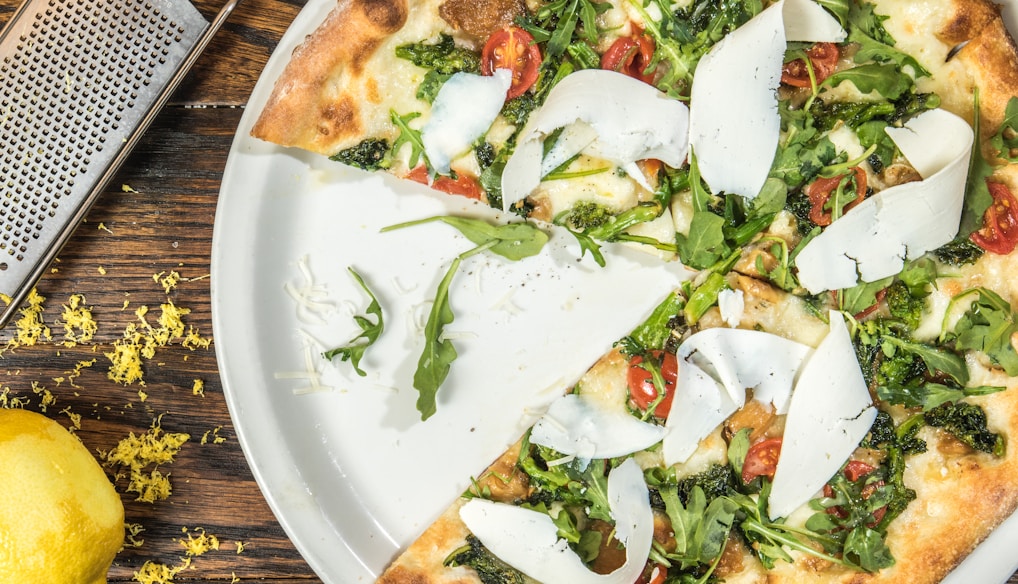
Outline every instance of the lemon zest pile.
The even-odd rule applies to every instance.
[[[45,323],[42,318],[43,306],[46,298],[42,296],[33,288],[26,299],[27,305],[19,310],[21,317],[15,322],[16,330],[16,336],[7,342],[4,351],[22,346],[32,346],[44,339],[48,341],[52,339],[50,328]]]
[[[133,579],[142,584],[172,584],[174,576],[185,569],[186,565],[170,567],[162,564],[150,561],[146,561],[138,571],[134,572]]]
[[[169,300],[160,306],[161,312],[156,321],[157,326],[153,326],[148,319],[148,306],[143,306],[134,311],[139,322],[128,324],[123,333],[123,338],[114,342],[113,351],[104,354],[111,360],[108,378],[125,386],[137,382],[143,382],[144,372],[142,359],[153,359],[157,349],[169,345],[172,341],[184,339],[185,327],[182,317],[190,313],[190,309],[176,306]]]
[[[161,272],[153,275],[153,280],[161,285],[166,293],[169,294],[177,285],[180,282],[181,278],[180,274],[176,271],[172,271],[164,276],[165,272]]]
[[[146,433],[136,436],[132,431],[128,437],[120,441],[117,446],[105,455],[106,465],[118,464],[129,469],[129,484],[126,491],[138,494],[136,500],[150,503],[168,498],[173,490],[168,476],[159,471],[159,466],[171,463],[183,444],[190,439],[190,435],[185,433],[165,433],[161,430],[161,416],[154,420],[150,429]],[[151,470],[145,470],[151,466]]]
[[[97,331],[98,326],[92,315],[91,309],[84,305],[86,299],[80,294],[71,294],[67,304],[63,305],[63,314],[56,324],[62,324],[65,334],[64,346],[71,347],[91,341]]]
[[[187,541],[179,540],[184,549],[188,557],[200,556],[211,550],[220,550],[220,544],[218,537],[207,533],[203,527],[196,527],[194,531],[198,537],[193,536],[185,526],[182,530],[187,536]]]

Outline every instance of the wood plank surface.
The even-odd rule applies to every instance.
[[[278,524],[255,483],[233,431],[216,364],[211,324],[209,262],[218,190],[230,145],[249,93],[280,36],[304,4],[304,0],[244,0],[236,10],[65,248],[37,289],[45,299],[43,317],[52,337],[33,346],[8,346],[18,338],[13,324],[0,332],[0,406],[20,405],[46,414],[72,429],[99,459],[128,435],[146,433],[157,419],[163,431],[190,435],[174,461],[159,468],[170,475],[174,491],[166,501],[138,502],[116,467],[107,468],[125,502],[127,522],[140,526],[139,544],[120,551],[108,576],[111,583],[128,583],[146,562],[181,566],[186,551],[180,542],[203,531],[218,538],[221,547],[197,557],[174,581],[293,583],[319,581]],[[145,319],[154,326],[166,302],[191,311],[181,318],[201,339],[212,340],[210,348],[189,347],[176,338],[144,362],[144,383],[119,384],[108,379],[109,354],[128,328],[142,324],[137,309],[148,307]],[[62,308],[74,294],[82,294],[98,325],[94,339],[71,347],[63,346]],[[0,24],[6,22],[18,5],[18,0],[0,0]],[[207,16],[218,10],[218,2],[203,0],[195,2]],[[180,278],[175,284],[164,279],[175,272]],[[195,383],[203,384],[203,391],[196,394]],[[48,391],[56,401],[44,403]],[[1018,574],[1008,581],[1018,584]]]

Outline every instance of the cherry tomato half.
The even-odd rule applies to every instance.
[[[492,75],[496,69],[509,69],[512,73],[512,83],[507,93],[506,99],[512,99],[521,95],[529,89],[537,80],[542,57],[540,50],[531,34],[518,27],[510,26],[493,33],[486,43],[482,51],[481,72],[485,75]]]
[[[653,40],[642,34],[618,38],[602,56],[600,65],[602,69],[611,70],[619,72],[649,84],[653,83],[653,71],[647,71],[653,57],[655,46]]]
[[[874,471],[875,467],[864,462],[856,460],[851,460],[844,466],[843,473],[848,481],[855,482]],[[860,493],[865,501],[886,483],[882,480],[864,485]],[[885,505],[872,512],[874,520],[867,526],[872,528],[883,518],[887,510]],[[826,509],[828,514],[843,518],[848,517],[848,512],[839,506]],[[834,497],[835,493],[829,485],[824,485],[823,490],[824,496],[829,498]]]
[[[751,446],[748,451],[743,464],[742,479],[744,483],[748,483],[757,477],[762,476],[772,479],[774,475],[782,446],[782,438],[778,437],[761,441]]]
[[[810,201],[811,207],[808,215],[810,220],[819,226],[829,226],[833,220],[833,214],[831,210],[826,208],[829,199],[847,175],[840,175],[832,178],[819,177],[806,188],[806,194]],[[856,198],[843,207],[846,212],[863,201],[867,190],[867,176],[864,170],[857,166],[850,169],[853,173],[856,187]]]
[[[1018,244],[1018,202],[1007,186],[1001,183],[987,180],[986,184],[994,201],[983,214],[983,228],[970,235],[970,239],[985,250],[994,254],[1005,255],[1011,253]]]
[[[833,73],[840,57],[840,49],[835,43],[821,42],[814,45],[805,52],[813,69],[815,81],[818,85]],[[807,88],[812,86],[807,65],[803,59],[796,59],[785,64],[782,71],[781,82],[794,87]]]
[[[658,392],[653,382],[652,373],[640,365],[643,361],[642,357],[637,355],[630,358],[628,374],[628,383],[630,399],[635,408],[646,411],[658,398]],[[653,351],[652,356],[659,361],[661,373],[665,383],[665,395],[654,409],[654,416],[661,418],[666,418],[671,408],[678,371],[677,357],[671,352]]]
[[[439,176],[429,185],[433,189],[450,194],[464,196],[471,199],[480,200],[483,194],[483,189],[477,179],[464,173],[458,173],[456,178],[445,176]],[[423,165],[418,165],[403,178],[427,185],[428,181],[427,168]]]

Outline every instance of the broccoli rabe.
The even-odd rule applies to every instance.
[[[977,260],[984,254],[984,250],[967,237],[960,237],[932,251],[933,255],[943,262],[950,265],[957,266],[974,263]]]
[[[735,475],[731,466],[726,464],[714,464],[707,469],[701,472],[679,480],[677,484],[677,489],[680,500],[685,504],[688,500],[690,494],[695,487],[699,487],[703,492],[708,503],[715,498],[726,494],[736,487]]]
[[[614,214],[610,209],[603,205],[592,201],[581,201],[573,206],[564,217],[556,221],[556,223],[564,224],[574,230],[585,231],[603,226],[611,220]]]
[[[916,492],[904,484],[905,456],[925,452],[927,448],[926,442],[917,436],[924,419],[922,415],[916,415],[906,419],[897,427],[888,412],[879,411],[868,436],[860,443],[862,447],[884,451],[885,457],[881,464],[887,486],[886,493],[887,497],[886,512],[874,528],[882,532],[916,497]]]
[[[390,145],[387,140],[379,138],[368,138],[353,147],[341,151],[329,158],[336,161],[352,166],[371,171],[388,168],[391,162],[389,153]]]
[[[433,44],[422,43],[411,43],[397,47],[395,51],[396,56],[410,61],[420,67],[431,70],[444,75],[451,75],[458,72],[480,73],[480,56],[475,52],[456,45],[452,36],[442,33],[438,42]]]
[[[525,579],[522,573],[508,565],[486,549],[474,535],[467,535],[466,544],[452,552],[444,561],[444,565],[448,567],[465,566],[474,569],[483,584],[523,584]]]
[[[885,298],[891,315],[901,320],[910,330],[914,330],[919,326],[926,303],[926,296],[918,296],[913,293],[906,284],[901,281],[897,281],[887,288]]]
[[[977,451],[988,453],[998,457],[1004,455],[1005,449],[1005,443],[1002,435],[990,431],[987,426],[987,418],[981,407],[973,404],[961,402],[943,404],[925,413],[925,420],[928,425],[939,428],[951,434],[963,443]]]

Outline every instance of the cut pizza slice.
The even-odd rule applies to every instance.
[[[1018,495],[1008,485],[1018,471],[1018,452],[1004,447],[1004,437],[1018,429],[1013,413],[1018,393],[990,383],[1015,383],[998,372],[969,364],[949,348],[907,340],[888,322],[866,326],[837,311],[820,315],[801,299],[744,276],[729,275],[725,285],[742,296],[742,308],[733,316],[723,303],[704,305],[705,284],[676,293],[659,306],[650,319],[618,343],[512,447],[472,482],[472,486],[385,570],[378,583],[607,582],[723,581],[736,582],[939,582],[1018,502]],[[969,385],[947,391],[951,376],[962,377]],[[934,376],[944,381],[913,385]]]

